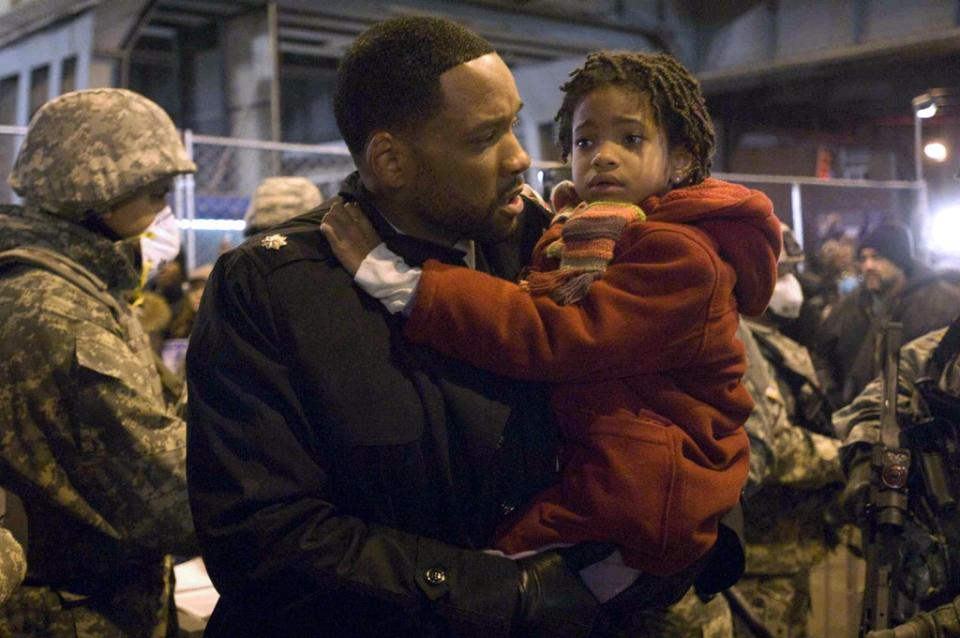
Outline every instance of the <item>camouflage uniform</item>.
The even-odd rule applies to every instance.
[[[752,462],[748,499],[744,509],[747,562],[746,573],[736,586],[756,616],[774,635],[793,638],[805,636],[807,619],[810,612],[810,568],[825,558],[828,550],[824,510],[837,498],[843,478],[839,458],[840,441],[802,428],[797,409],[807,397],[793,395],[777,371],[764,356],[754,335],[759,335],[765,347],[776,346],[779,354],[776,360],[802,371],[811,384],[817,381],[806,350],[771,327],[744,319],[742,326],[749,329],[749,335],[740,334],[746,346],[748,362],[747,384],[758,405],[745,427],[756,444],[750,449],[757,462]],[[751,636],[751,632],[735,617],[736,635]],[[766,462],[761,462],[761,454],[767,454]]]
[[[0,527],[0,603],[5,602],[23,580],[26,570],[26,559],[22,548],[7,528]]]
[[[834,414],[834,425],[837,430],[849,432],[841,451],[849,478],[848,493],[855,487],[854,483],[869,479],[855,471],[853,466],[867,458],[866,451],[879,440],[880,429],[879,425],[882,385],[879,377],[868,384],[852,403]],[[932,533],[915,524],[908,524],[904,531],[905,572],[901,582],[902,589],[906,591],[925,592],[949,587],[945,579],[951,567],[943,564],[942,554],[937,549],[938,534]],[[948,330],[944,328],[929,333],[910,342],[903,347],[900,354],[898,393],[898,412],[905,414],[915,413],[918,408],[912,388],[915,381],[929,375],[931,356]],[[908,623],[914,629],[916,638],[960,638],[960,598],[928,613],[922,614]],[[955,397],[960,397],[960,357],[956,356],[945,365],[937,383],[939,389]],[[940,524],[946,532],[947,543],[957,535],[949,521],[941,520]],[[881,636],[893,634],[876,633]]]
[[[682,599],[667,609],[642,610],[632,615],[629,621],[619,628],[624,638],[731,638],[733,634],[733,622],[730,609],[725,599],[721,596],[715,596],[706,601],[701,600],[694,590],[690,589]]]
[[[303,177],[269,177],[259,184],[252,198],[245,217],[246,224],[245,235],[251,235],[279,224],[287,220],[312,210],[322,203],[322,196],[315,184]]]
[[[89,229],[91,215],[100,214],[159,180],[196,169],[185,154],[169,117],[152,102],[127,90],[105,89],[69,93],[46,104],[34,117],[9,182],[26,201],[25,207],[0,206],[0,323],[0,454],[1,480],[23,499],[29,522],[29,559],[27,581],[0,610],[0,636],[164,636],[177,631],[172,608],[172,560],[166,554],[195,552],[185,481],[185,423],[165,400],[149,344],[124,295],[138,284],[138,275],[119,243]]]

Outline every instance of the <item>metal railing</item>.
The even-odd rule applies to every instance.
[[[260,180],[275,175],[306,177],[318,185],[325,197],[335,194],[340,181],[353,170],[353,162],[345,145],[341,143],[315,144],[280,143],[201,135],[186,130],[182,133],[186,149],[199,167],[196,175],[177,178],[172,203],[184,231],[184,248],[188,269],[213,260],[226,245],[235,245],[242,240],[243,218],[251,196]],[[834,179],[794,176],[715,173],[716,177],[762,190],[770,197],[781,220],[791,225],[808,254],[816,250],[823,219],[839,219],[847,228],[861,228],[891,218],[903,220],[919,232],[918,246],[922,247],[927,213],[925,182],[886,180]],[[0,126],[0,175],[9,175],[20,142],[27,131],[25,127]],[[534,161],[528,175],[529,182],[540,189],[569,176],[569,166],[555,162]],[[0,201],[18,201],[4,179],[0,185]]]

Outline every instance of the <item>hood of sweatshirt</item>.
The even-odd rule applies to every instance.
[[[777,260],[782,247],[781,224],[773,212],[773,205],[767,196],[759,191],[713,178],[708,178],[699,184],[673,190],[662,196],[652,196],[643,201],[641,206],[650,221],[678,223],[694,226],[708,234],[718,243],[718,254],[736,270],[737,282],[734,291],[741,313],[753,316],[759,316],[767,306],[777,280]]]

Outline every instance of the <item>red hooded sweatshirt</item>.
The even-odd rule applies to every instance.
[[[753,405],[741,379],[746,367],[743,345],[735,338],[740,314],[759,315],[764,309],[776,283],[781,231],[770,201],[763,193],[711,178],[699,184],[646,199],[641,205],[648,218],[625,226],[607,270],[576,305],[558,305],[547,296],[531,296],[517,285],[475,271],[427,261],[405,331],[406,338],[496,373],[515,378],[554,383],[551,399],[564,444],[560,482],[537,496],[501,532],[496,547],[510,554],[553,544],[596,540],[617,543],[627,565],[661,576],[677,572],[706,554],[715,542],[719,518],[736,504],[748,473],[748,439],[742,427]],[[560,263],[543,252],[562,232],[556,223],[539,240],[532,259],[533,270],[554,270]]]

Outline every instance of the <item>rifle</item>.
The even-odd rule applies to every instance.
[[[900,428],[897,418],[897,405],[899,366],[899,353],[902,335],[902,323],[890,321],[883,329],[878,350],[882,355],[882,397],[879,442],[873,447],[871,459],[871,485],[865,511],[868,522],[864,535],[864,549],[866,564],[866,580],[860,630],[861,637],[871,631],[887,629],[903,621],[898,585],[900,581],[901,561],[899,542],[908,510],[908,482],[911,459],[911,452],[901,445]]]

